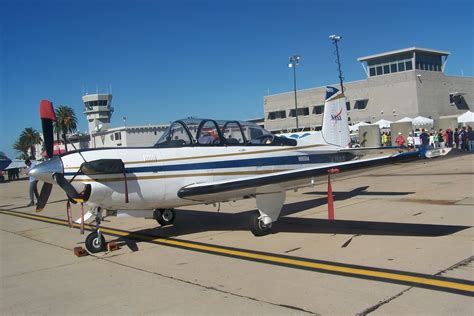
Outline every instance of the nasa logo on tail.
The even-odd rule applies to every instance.
[[[342,119],[342,108],[335,114],[331,114],[331,120],[337,121],[341,121]]]

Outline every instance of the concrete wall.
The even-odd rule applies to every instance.
[[[393,146],[397,146],[396,142],[395,142],[399,132],[402,133],[405,139],[405,141],[407,137],[411,131],[412,133],[413,127],[411,122],[394,122],[396,123],[391,123],[390,127],[391,135],[391,145]]]
[[[451,118],[442,118],[434,120],[434,129],[437,130],[441,129],[444,130],[449,129],[447,128],[454,130],[454,128],[458,127],[458,125],[457,118],[455,118],[449,117]]]
[[[367,125],[365,126],[360,126],[359,129],[359,142],[362,148],[363,147],[380,147],[381,145],[381,135],[380,130],[378,125]]]
[[[474,95],[474,78],[464,77],[451,77],[439,72],[416,70],[416,71],[419,76],[417,81],[417,92],[419,115],[426,117],[437,118],[440,116],[453,115],[461,115],[469,109],[474,109],[473,97]],[[449,93],[464,93],[463,98],[464,99],[466,108],[458,107],[450,102]]]

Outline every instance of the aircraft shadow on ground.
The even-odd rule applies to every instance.
[[[285,232],[294,233],[335,234],[362,235],[399,236],[436,237],[452,234],[471,227],[471,226],[403,223],[348,220],[336,220],[332,221],[325,219],[291,217],[291,215],[308,209],[327,204],[327,197],[323,197],[306,201],[285,204],[279,221],[273,224],[272,233],[279,233]],[[174,225],[152,229],[141,230],[134,233],[166,238],[183,236],[202,232],[223,231],[247,231],[251,234],[249,230],[250,224],[250,215],[257,210],[250,210],[238,213],[223,213],[178,209],[176,213],[176,219]],[[361,195],[407,195],[413,192],[366,192],[367,187],[361,187],[348,192],[335,192],[335,200],[342,200]],[[129,245],[131,250],[138,250],[137,246],[133,245],[134,241],[118,238]],[[310,192],[306,194],[318,194],[321,192]]]

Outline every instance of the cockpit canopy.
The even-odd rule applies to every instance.
[[[267,131],[255,123],[243,121],[226,121],[207,119],[197,119],[193,118],[174,121],[153,147],[172,147],[195,146],[250,146],[255,145],[294,146],[298,143],[294,140],[276,136]]]

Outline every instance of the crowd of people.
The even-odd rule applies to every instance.
[[[425,129],[421,129],[419,136],[420,142],[420,149],[425,150],[431,148],[454,148],[464,150],[470,152],[474,152],[474,133],[471,126],[465,127],[460,128],[456,128],[453,130],[449,128],[445,130],[442,129],[429,131]],[[406,139],[402,133],[398,133],[395,142],[398,147],[403,147],[411,149],[415,149],[416,143],[414,134],[410,132]],[[391,146],[391,141],[390,132],[382,132],[381,138],[382,146]]]

